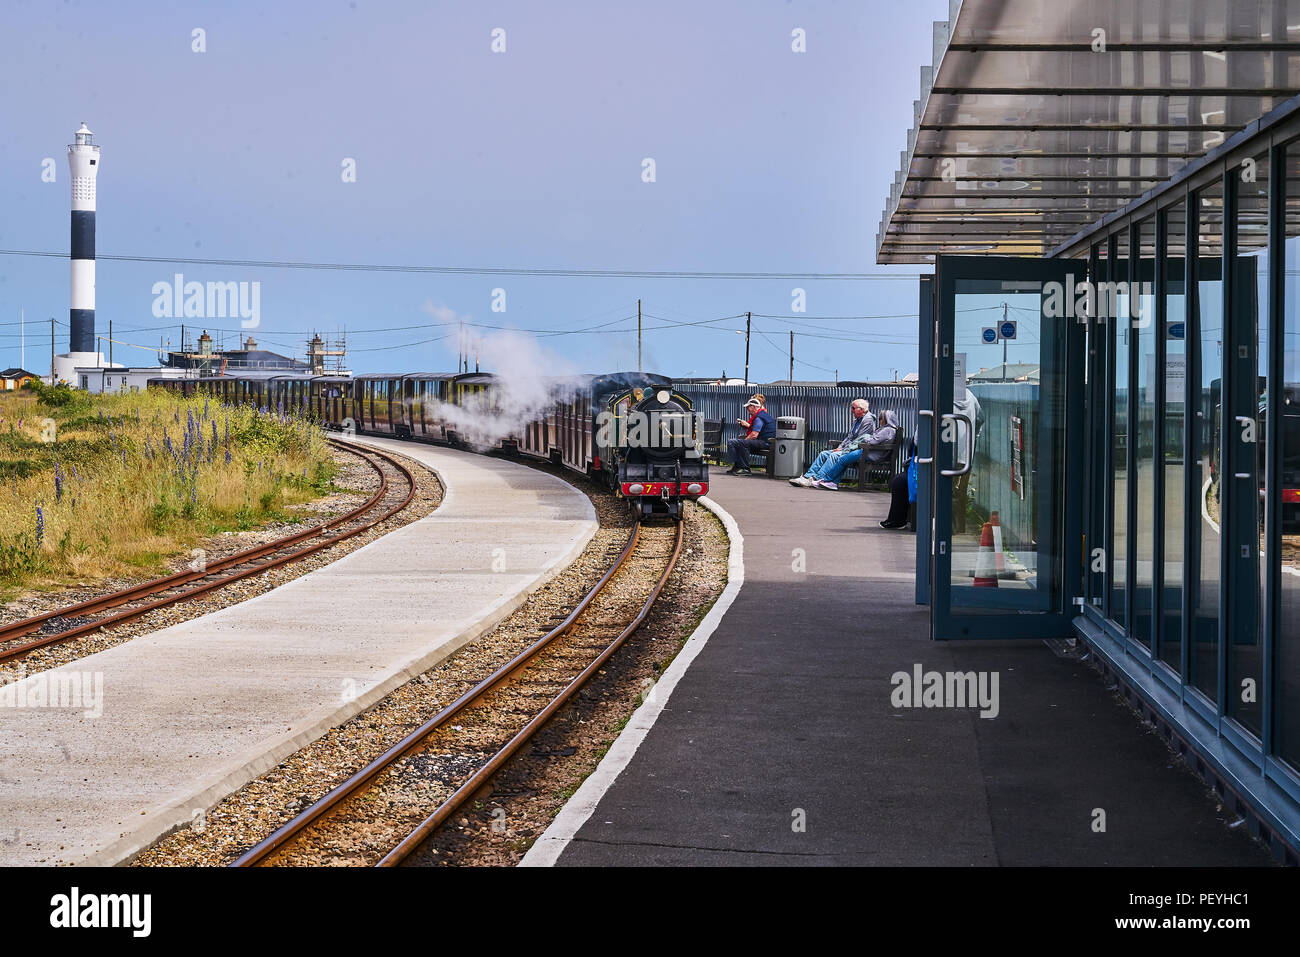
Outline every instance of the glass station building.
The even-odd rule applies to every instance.
[[[921,283],[918,600],[930,603],[934,639],[1079,638],[1169,740],[1282,859],[1297,864],[1300,851],[1300,67],[1300,0],[951,0],[949,22],[934,25],[934,66],[922,68],[921,95],[876,239],[880,264],[934,264]]]

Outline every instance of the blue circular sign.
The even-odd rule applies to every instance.
[[[991,327],[983,328],[982,335],[983,341],[986,343],[994,343],[997,339],[997,331]]]
[[[1007,339],[1012,339],[1016,338],[1016,322],[1009,320],[1001,323],[999,329],[1001,337]]]

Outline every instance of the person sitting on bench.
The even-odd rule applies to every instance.
[[[748,421],[738,419],[737,422],[748,431],[744,437],[731,439],[728,443],[728,456],[733,465],[726,474],[741,475],[748,475],[752,473],[749,467],[749,452],[766,453],[776,432],[775,421],[769,412],[764,408],[761,400],[756,396],[747,401],[746,410],[752,415]]]
[[[867,464],[879,462],[892,452],[897,431],[897,421],[891,409],[881,412],[880,422],[871,434],[859,437],[846,451],[828,453],[819,470],[816,462],[800,481],[792,480],[792,484],[838,491],[838,480],[845,470],[852,465],[859,465],[861,482],[865,480],[865,468]]]
[[[797,485],[803,488],[823,488],[822,481],[829,479],[832,489],[839,488],[835,483],[848,467],[862,458],[862,442],[874,435],[876,428],[876,420],[866,399],[854,399],[852,408],[854,421],[853,427],[834,449],[829,449],[819,454],[803,475],[790,480],[790,485]]]
[[[917,490],[916,462],[917,446],[914,437],[909,446],[909,464],[908,468],[894,476],[890,484],[891,496],[890,510],[885,520],[880,522],[881,528],[892,529],[903,529],[909,527],[909,517],[911,506],[915,503]]]

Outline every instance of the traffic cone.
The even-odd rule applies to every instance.
[[[994,557],[996,572],[999,579],[1014,577],[1008,573],[1004,554],[1002,536],[998,511],[993,511],[990,516],[989,522],[992,526]]]
[[[994,539],[992,523],[986,521],[983,525],[981,534],[979,551],[977,555],[973,585],[975,587],[999,587],[993,552]]]

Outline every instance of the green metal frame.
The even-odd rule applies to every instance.
[[[949,443],[936,443],[930,497],[934,520],[934,546],[930,564],[932,638],[937,640],[1065,637],[1071,633],[1070,622],[1077,613],[1074,600],[1081,595],[1083,564],[1079,549],[1065,547],[1082,536],[1083,507],[1079,495],[1065,495],[1059,539],[1039,554],[1050,556],[1054,566],[1046,571],[1058,577],[1055,599],[1045,610],[1034,609],[1016,593],[1002,588],[975,595],[954,593],[951,578],[952,480],[941,473],[952,466],[954,451]],[[1082,261],[937,255],[936,284],[937,349],[931,363],[936,435],[939,427],[939,410],[952,410],[955,323],[954,304],[957,283],[964,279],[1067,283],[1067,273],[1079,282],[1086,278],[1086,264]],[[1041,435],[1051,415],[1057,416],[1064,436],[1062,461],[1049,463],[1060,477],[1082,469],[1085,450],[1083,427],[1083,376],[1084,321],[1062,319],[1058,325],[1042,325],[1044,343],[1050,332],[1063,338],[1059,357],[1044,348],[1045,365],[1040,368],[1040,384],[1060,376],[1062,402],[1056,405],[1047,400],[1055,392],[1043,390],[1039,408]],[[1040,499],[1038,525],[1040,547],[1052,502],[1046,495]],[[974,601],[989,612],[976,615],[953,614],[953,602],[960,597],[963,607],[974,607]],[[1035,481],[1050,488],[1056,477],[1039,475]]]

